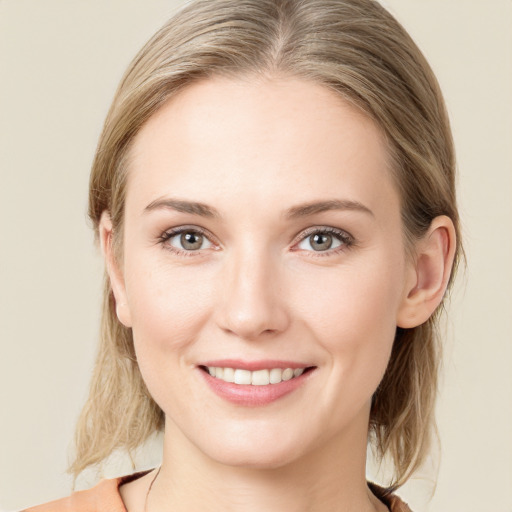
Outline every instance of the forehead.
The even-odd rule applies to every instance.
[[[182,195],[207,203],[229,201],[236,205],[235,197],[240,197],[240,207],[247,205],[248,197],[255,203],[270,203],[273,195],[284,201],[304,202],[331,195],[358,195],[357,199],[376,204],[386,192],[396,197],[389,169],[389,157],[384,136],[376,124],[339,95],[323,86],[299,79],[238,80],[215,78],[195,83],[167,102],[140,130],[132,147],[128,185],[127,201],[140,207],[164,195]]]

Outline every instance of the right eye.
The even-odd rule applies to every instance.
[[[177,252],[192,252],[209,249],[214,245],[212,243],[203,232],[197,229],[189,228],[178,228],[166,232],[161,236],[162,243],[171,248]]]

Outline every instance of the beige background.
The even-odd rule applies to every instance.
[[[85,217],[88,172],[99,131],[117,83],[130,58],[171,13],[175,2],[160,0],[0,0],[0,346],[0,509],[13,510],[69,493],[70,478],[64,474],[74,423],[84,398],[94,352],[98,321],[101,267]],[[460,167],[460,202],[469,265],[452,302],[446,347],[446,371],[438,409],[442,451],[436,496],[428,503],[436,472],[428,468],[401,491],[416,511],[512,512],[512,22],[511,0],[386,0],[386,4],[405,25],[430,60],[444,90],[452,120]]]

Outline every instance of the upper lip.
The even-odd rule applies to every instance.
[[[262,360],[248,361],[237,359],[222,359],[220,360],[211,360],[203,362],[197,366],[215,367],[241,369],[252,371],[267,369],[281,368],[282,369],[290,368],[294,369],[311,367],[313,365],[290,361],[280,360]]]

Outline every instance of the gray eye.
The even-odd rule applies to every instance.
[[[310,246],[316,251],[320,251],[330,249],[332,245],[333,239],[331,235],[318,233],[310,236]]]
[[[203,235],[196,233],[182,233],[180,237],[180,241],[183,248],[189,250],[196,250],[200,249],[203,243]]]
[[[322,232],[318,232],[312,234],[308,236],[298,244],[298,247],[303,250],[314,251],[318,252],[325,251],[336,248],[342,245],[343,242],[338,238],[330,233]]]
[[[212,245],[210,241],[201,233],[196,231],[185,231],[170,238],[169,243],[174,247],[181,250],[190,251],[195,251],[208,248]]]

